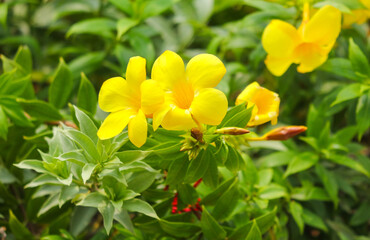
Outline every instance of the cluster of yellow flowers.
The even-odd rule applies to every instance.
[[[99,94],[99,104],[102,110],[110,113],[101,126],[98,132],[99,139],[109,139],[119,134],[128,124],[128,133],[130,141],[139,148],[147,141],[147,118],[153,118],[153,129],[156,130],[160,125],[167,130],[186,130],[203,125],[219,125],[227,112],[228,102],[224,93],[214,88],[221,80],[226,72],[224,64],[216,56],[209,54],[200,54],[191,59],[185,68],[184,63],[180,56],[171,51],[165,51],[155,62],[153,66],[150,80],[146,80],[146,60],[141,57],[134,57],[130,59],[126,73],[126,80],[121,77],[114,77],[104,82]],[[252,117],[249,126],[258,125],[270,121],[276,122],[280,100],[277,94],[261,87],[256,83],[251,83],[237,99],[237,104],[244,102],[250,107],[254,106]]]
[[[119,134],[128,124],[128,135],[131,142],[139,148],[147,141],[147,118],[153,118],[153,129],[156,130],[160,125],[166,130],[188,130],[197,127],[202,130],[202,124],[211,125],[216,125],[220,124],[227,112],[228,102],[224,93],[214,88],[221,80],[226,72],[226,68],[220,59],[210,54],[200,54],[192,58],[185,67],[184,63],[180,56],[171,51],[165,51],[154,63],[151,73],[151,79],[146,81],[146,60],[141,57],[134,57],[130,59],[126,73],[126,80],[121,77],[114,77],[104,82],[99,95],[99,104],[102,110],[110,113],[101,126],[98,132],[99,139],[109,139]],[[341,26],[341,12],[333,6],[327,5],[320,9],[310,18],[310,7],[307,1],[304,5],[302,22],[298,29],[286,22],[279,20],[272,20],[265,29],[262,36],[262,45],[268,54],[265,63],[270,72],[277,76],[283,75],[292,63],[299,64],[297,71],[303,73],[312,71],[327,60],[329,54],[340,32]],[[236,100],[236,104],[246,104],[247,108],[253,107],[252,116],[246,127],[255,126],[271,121],[272,124],[276,124],[279,111],[280,98],[277,94],[262,87],[255,81],[245,88]],[[293,135],[306,129],[302,126],[297,128],[293,127],[278,129],[272,133],[271,139],[286,132]],[[365,6],[369,7],[368,0],[362,0]],[[260,140],[269,138],[264,135]]]

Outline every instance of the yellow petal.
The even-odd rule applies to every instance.
[[[140,106],[140,103],[137,98],[132,93],[128,87],[126,80],[121,77],[115,77],[109,79],[104,82],[100,90],[99,95],[99,105],[102,110],[108,112],[113,112],[121,110],[126,108],[131,107],[131,108]]]
[[[171,107],[167,104],[163,104],[161,108],[155,112],[153,114],[153,130],[156,131],[158,127],[162,124],[163,120],[166,115],[171,109]]]
[[[164,91],[162,90],[157,82],[153,80],[145,80],[141,85],[141,108],[146,116],[150,115],[157,111],[163,105],[164,101]]]
[[[321,47],[315,44],[309,43],[304,43],[299,46],[296,50],[296,55],[299,60],[300,64],[297,69],[298,72],[303,73],[310,72],[312,71],[321,65],[327,60],[328,56],[328,49],[324,48]]]
[[[295,27],[290,24],[280,20],[272,20],[268,26],[265,29],[262,36],[262,44],[265,50],[270,56],[279,57],[289,57],[292,52],[293,52],[295,47],[301,42],[299,35]]]
[[[187,130],[197,126],[196,125],[192,118],[190,111],[187,109],[182,109],[178,107],[174,106],[165,116],[163,119],[162,123],[162,127],[168,130]]]
[[[185,81],[185,70],[184,63],[180,56],[175,53],[171,51],[167,50],[161,55],[157,58],[153,65],[152,71],[151,75],[152,79],[160,83],[163,88],[167,89],[171,89],[174,83],[181,81]]]
[[[146,142],[147,136],[147,123],[146,118],[142,110],[139,110],[136,116],[131,119],[128,125],[128,135],[130,140],[135,146],[140,147]]]
[[[220,59],[213,55],[209,54],[199,54],[191,59],[187,65],[186,70],[186,77],[188,81],[192,83],[194,89],[209,88],[216,87],[226,73],[226,69],[224,65]]]
[[[126,72],[126,79],[128,83],[131,86],[135,86],[138,88],[142,82],[146,79],[146,62],[145,58],[144,58],[138,56],[134,57],[131,57],[128,64]]]
[[[194,99],[190,108],[190,112],[191,112],[195,120],[202,124],[215,125],[219,125],[226,114],[228,106],[228,102],[226,97],[224,93],[219,90],[212,88],[206,88],[199,90]]]
[[[135,111],[131,110],[122,110],[120,111],[114,112],[109,114],[100,127],[97,133],[98,137],[102,140],[111,138],[117,135],[123,131],[123,130],[127,125],[130,119],[131,118],[135,116]]]
[[[247,104],[247,108],[253,107],[252,117],[247,126],[254,126],[262,124],[270,121],[275,124],[278,116],[280,100],[279,95],[267,89],[260,86],[257,82],[253,82],[245,88],[241,94],[237,98],[236,104],[240,104],[244,102]]]
[[[287,70],[293,62],[293,58],[286,58],[274,57],[270,55],[268,55],[265,60],[265,64],[267,68],[273,75],[278,76],[282,76]]]
[[[318,11],[316,13],[302,29],[302,37],[305,42],[312,42],[316,43],[320,45],[325,45],[331,43],[336,40],[340,32],[341,26],[341,12],[336,8],[332,6],[326,5]]]

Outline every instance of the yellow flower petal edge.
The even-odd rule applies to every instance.
[[[164,93],[159,86],[157,82],[150,80],[146,80],[146,60],[141,57],[131,57],[127,68],[126,75],[127,81],[121,77],[111,78],[104,82],[99,93],[99,104],[103,111],[111,112],[98,130],[98,137],[101,139],[108,139],[120,134],[128,124],[128,133],[130,141],[136,146],[140,147],[146,142],[147,136],[147,127],[146,116],[151,117],[157,114],[156,112],[161,110],[164,104]]]
[[[244,103],[247,105],[247,108],[253,107],[252,115],[250,120],[247,125],[248,127],[260,125],[270,121],[273,125],[277,123],[277,120],[279,113],[280,98],[279,98],[278,94],[260,86],[257,82],[253,82],[247,86],[237,98],[236,101],[236,105]]]
[[[180,56],[171,51],[165,51],[154,63],[152,71],[152,80],[156,81],[164,88],[165,94],[165,104],[158,113],[153,114],[153,124],[154,130],[160,123],[164,129],[173,130],[187,130],[197,126],[201,128],[202,124],[216,125],[220,123],[226,114],[228,105],[226,96],[219,90],[213,89],[221,80],[226,72],[226,69],[222,61],[215,56],[210,54],[200,54],[192,58],[187,65],[186,70],[183,62]]]
[[[301,65],[297,68],[298,72],[304,73],[312,71],[324,63],[327,59],[328,55],[334,44],[340,32],[341,24],[341,12],[333,6],[327,5],[318,10],[309,20],[309,6],[306,2],[304,9],[304,18],[298,30],[290,24],[279,20],[272,20],[265,29],[262,36],[262,44],[268,55],[265,60],[266,66],[273,75],[278,76],[282,76],[293,62]]]

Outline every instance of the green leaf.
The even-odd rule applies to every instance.
[[[86,197],[82,198],[82,200],[76,204],[79,206],[92,207],[98,208],[100,204],[105,203],[103,202],[108,202],[108,198],[100,193],[96,192],[93,192],[88,194],[87,193]]]
[[[260,230],[259,230],[257,222],[254,219],[252,227],[248,234],[246,238],[246,240],[262,240],[262,236]]]
[[[150,217],[157,219],[159,219],[155,211],[150,204],[142,200],[138,199],[132,199],[124,201],[123,206],[123,208],[127,209],[129,211],[142,213]]]
[[[64,133],[80,147],[81,147],[89,158],[90,162],[95,163],[96,163],[100,160],[100,156],[93,141],[86,135],[83,133],[74,129],[67,129],[69,130],[64,130]]]
[[[309,186],[305,186],[307,187],[297,188],[293,188],[291,195],[291,198],[294,199],[302,201],[314,200],[325,201],[331,201],[327,193],[324,189],[317,187]]]
[[[134,150],[124,150],[126,151],[119,152],[114,155],[117,156],[121,162],[125,164],[129,164],[138,161],[142,161],[152,153],[152,151]]]
[[[304,228],[303,214],[303,210],[302,206],[298,203],[294,201],[291,201],[289,204],[289,208],[290,212],[292,215],[295,221],[299,228],[301,235],[303,234]]]
[[[217,201],[212,213],[212,216],[217,220],[223,220],[227,218],[232,212],[236,206],[238,201],[239,194],[237,181],[235,181],[220,197]]]
[[[92,119],[86,114],[80,110],[75,106],[74,107],[74,108],[77,120],[78,120],[79,124],[80,131],[85,134],[92,140],[94,144],[97,144],[98,140],[97,132],[98,130]]]
[[[369,89],[370,87],[363,84],[357,83],[352,83],[354,84],[346,85],[340,90],[335,100],[331,105],[331,107],[332,107],[340,103],[350,100],[360,97],[364,91]]]
[[[316,154],[309,152],[304,152],[299,154],[289,163],[287,170],[284,174],[284,176],[285,178],[292,174],[303,171],[310,168],[318,162],[319,158]]]
[[[64,118],[63,117],[55,107],[48,103],[40,100],[33,100],[17,99],[17,101],[30,116],[40,121],[54,121],[61,120]]]
[[[62,58],[60,58],[60,61],[57,69],[55,73],[51,84],[49,90],[49,102],[54,106],[59,109],[64,107],[68,101],[72,92],[73,88],[73,81],[71,72],[68,66],[67,66]]]
[[[320,70],[328,72],[333,74],[336,75],[353,80],[357,80],[362,79],[360,76],[356,75],[356,74],[349,59],[341,58],[331,58],[326,61],[323,65],[319,67]]]
[[[8,4],[6,3],[0,3],[0,24],[2,24],[5,29],[7,25],[8,6]]]
[[[116,208],[116,213],[114,215],[114,219],[118,221],[119,223],[131,232],[134,233],[134,227],[132,222],[130,216],[126,210],[122,209],[118,210],[118,212]]]
[[[149,172],[146,169],[145,171],[135,172],[131,175],[127,182],[128,186],[128,188],[138,193],[140,193],[144,191],[150,187],[154,181],[157,173]]]
[[[215,188],[218,186],[219,177],[218,173],[217,160],[216,162],[214,158],[210,161],[209,160],[209,165],[207,170],[203,177],[203,181],[205,185],[210,187],[214,189]]]
[[[199,231],[202,229],[197,225],[192,223],[182,222],[171,222],[161,219],[159,222],[162,229],[167,233],[173,236],[181,238],[189,238],[193,236]]]
[[[139,21],[128,18],[121,18],[117,23],[117,39],[119,39],[130,29],[138,24],[138,22]]]
[[[194,187],[189,184],[179,184],[177,188],[178,192],[178,194],[182,202],[186,205],[191,204],[191,205],[196,203],[198,198],[198,195]]]
[[[351,158],[347,156],[343,155],[332,154],[330,155],[329,156],[329,160],[336,163],[353,169],[354,170],[364,174],[365,175],[369,177],[370,177],[370,174],[363,165]]]
[[[10,173],[8,169],[0,165],[0,182],[3,184],[10,184],[18,181],[18,180],[11,172]]]
[[[73,209],[73,210],[69,226],[69,231],[72,235],[77,236],[90,224],[93,218],[96,214],[97,213],[97,209],[92,207],[86,207],[78,206]]]
[[[89,18],[91,19],[84,20],[76,23],[71,26],[66,34],[67,38],[74,34],[92,34],[104,37],[112,38],[113,36],[111,32],[112,31],[116,29],[116,22],[110,19],[106,18]]]
[[[175,185],[181,183],[185,177],[187,172],[188,167],[190,162],[188,158],[188,156],[186,156],[173,160],[168,170],[166,181],[167,184],[170,185]]]
[[[63,186],[60,192],[59,199],[58,198],[59,204],[59,208],[60,208],[68,201],[72,199],[78,194],[80,189],[79,188],[77,185],[73,185],[69,186]]]
[[[247,235],[252,227],[254,221],[255,221],[256,221],[261,233],[262,234],[263,234],[269,230],[275,223],[276,211],[276,207],[274,210],[256,218],[252,221],[250,221],[246,224],[239,227],[229,236],[229,240],[237,240],[246,238]]]
[[[352,216],[350,220],[350,225],[353,226],[358,226],[367,222],[370,220],[370,210],[369,212],[370,207],[370,203],[368,202],[363,202],[360,206],[355,212]]]
[[[355,72],[359,72],[360,74],[367,75],[369,76],[370,74],[370,70],[369,72],[370,66],[368,60],[366,56],[361,50],[355,42],[354,42],[352,38],[349,41],[349,58],[351,62],[352,66],[355,71]]]
[[[282,151],[280,152],[275,152],[266,156],[263,156],[258,162],[261,168],[270,168],[287,165],[291,160],[292,159],[295,157],[296,153],[292,151]]]
[[[195,159],[191,160],[185,177],[184,182],[189,183],[190,183],[194,182],[203,177],[203,176],[206,172],[208,170],[209,162],[213,159],[212,154],[209,150],[203,150]]]
[[[259,190],[258,195],[261,199],[266,199],[270,200],[271,199],[275,199],[287,196],[287,192],[286,188],[280,185],[273,183],[272,183],[268,185],[264,187],[263,187]]]
[[[24,127],[32,127],[33,125],[28,119],[25,115],[20,105],[14,98],[8,97],[0,97],[0,105],[4,111],[5,113],[14,123],[16,125]]]
[[[119,9],[130,16],[134,15],[133,14],[133,10],[132,3],[130,0],[109,0],[109,2],[110,2]]]
[[[25,70],[27,74],[30,74],[32,71],[32,58],[31,53],[28,47],[26,46],[20,46],[14,58],[14,61],[20,65]]]
[[[231,146],[228,147],[229,150],[227,159],[225,163],[226,168],[233,172],[236,172],[245,168],[245,164],[243,158],[238,151],[238,150]]]
[[[113,218],[115,209],[114,208],[113,204],[109,201],[105,201],[105,204],[101,204],[98,208],[99,212],[101,213],[103,217],[104,227],[106,231],[107,235],[109,235],[111,229],[113,224]]]
[[[238,127],[242,128],[246,127],[248,122],[249,122],[252,112],[252,108],[246,109],[245,104],[241,104],[239,105],[234,107],[228,110],[228,111],[225,117],[221,123],[218,127],[218,128],[227,127]]]
[[[29,239],[34,239],[32,234],[31,233],[17,218],[13,213],[12,210],[9,210],[9,227],[11,231],[14,235],[16,239],[20,240]]]
[[[368,92],[361,96],[358,101],[356,109],[356,120],[359,133],[359,138],[361,139],[363,133],[364,133],[369,129],[370,125],[370,91],[368,91]]]
[[[97,165],[98,164],[89,163],[87,164],[82,168],[82,172],[81,175],[84,183],[86,183],[87,180],[89,180],[93,172]]]
[[[238,181],[237,180],[236,178],[232,178],[228,180],[223,182],[217,189],[207,195],[201,200],[201,204],[208,205],[214,205],[221,196],[223,194],[229,189],[231,185],[236,184],[234,183]]]
[[[221,239],[219,240],[225,239],[226,235],[226,232],[218,223],[209,213],[206,208],[203,208],[202,216],[201,221],[201,225],[204,236],[208,239],[216,239],[214,240]]]
[[[0,104],[0,138],[5,139],[3,140],[7,140],[8,128],[8,119],[6,115],[5,116],[5,111],[4,111],[2,106]]]
[[[59,200],[59,193],[55,193],[55,194],[50,195],[43,203],[40,209],[37,214],[38,217],[46,213],[51,209],[57,206],[58,206]]]
[[[168,9],[173,5],[175,1],[173,0],[150,0],[152,1],[147,1],[143,11],[141,15],[142,19],[148,18],[148,17],[160,15],[160,14]]]
[[[324,222],[323,219],[312,212],[304,208],[303,211],[302,217],[304,222],[305,223],[310,226],[312,226],[316,228],[320,229],[326,232],[328,231],[327,227]]]
[[[93,85],[89,80],[84,73],[81,73],[81,79],[78,92],[77,99],[77,106],[82,109],[94,115],[96,111],[97,107],[97,96],[96,91]]]
[[[339,200],[338,195],[338,187],[335,176],[334,175],[332,172],[326,170],[322,165],[318,164],[316,166],[316,172],[319,177],[321,180],[328,194],[334,203],[335,207],[339,206],[338,205]]]
[[[82,71],[86,74],[90,74],[88,73],[92,72],[98,68],[101,67],[101,64],[104,59],[106,55],[105,52],[99,52],[90,52],[74,59],[68,64],[70,69],[72,73],[73,78],[78,78],[80,75]]]

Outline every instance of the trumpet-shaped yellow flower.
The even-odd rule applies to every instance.
[[[365,23],[370,17],[370,0],[360,0],[364,7],[363,9],[357,9],[353,10],[349,15],[348,13],[344,14],[343,19],[344,17],[343,23],[343,27],[347,28],[354,23],[361,24]]]
[[[310,72],[324,63],[328,59],[328,54],[332,48],[340,32],[341,24],[341,12],[333,6],[327,5],[317,11],[311,19],[309,19],[309,6],[305,4],[304,17],[302,23],[298,29],[286,22],[279,20],[272,20],[269,25],[265,28],[262,38],[262,43],[264,48],[268,54],[265,63],[270,72],[277,76],[283,75],[292,63],[299,64],[297,71],[303,73]]]
[[[152,80],[146,80],[146,60],[141,57],[132,57],[128,64],[126,74],[126,80],[121,77],[117,77],[111,78],[105,81],[102,86],[99,95],[99,104],[102,110],[110,113],[104,121],[99,129],[97,134],[100,139],[108,139],[120,134],[128,124],[128,135],[130,140],[135,146],[140,147],[146,142],[147,136],[147,124],[146,117],[152,117],[160,108],[164,102],[164,92],[156,82]]]
[[[247,105],[247,108],[253,107],[252,114],[251,118],[247,126],[256,126],[270,121],[273,125],[277,123],[277,119],[279,114],[279,109],[280,99],[278,94],[260,86],[257,82],[253,82],[247,86],[237,98],[236,101],[236,105],[244,103]]]
[[[170,130],[186,130],[201,125],[199,124],[218,125],[222,121],[227,111],[228,104],[227,99],[224,93],[213,88],[220,82],[226,71],[224,65],[216,56],[208,54],[200,54],[192,58],[185,69],[184,63],[180,56],[171,51],[165,51],[155,62],[152,69],[152,79],[160,84],[165,92],[166,104],[162,105],[161,110],[153,114],[153,126],[155,130],[161,124],[163,128]]]

